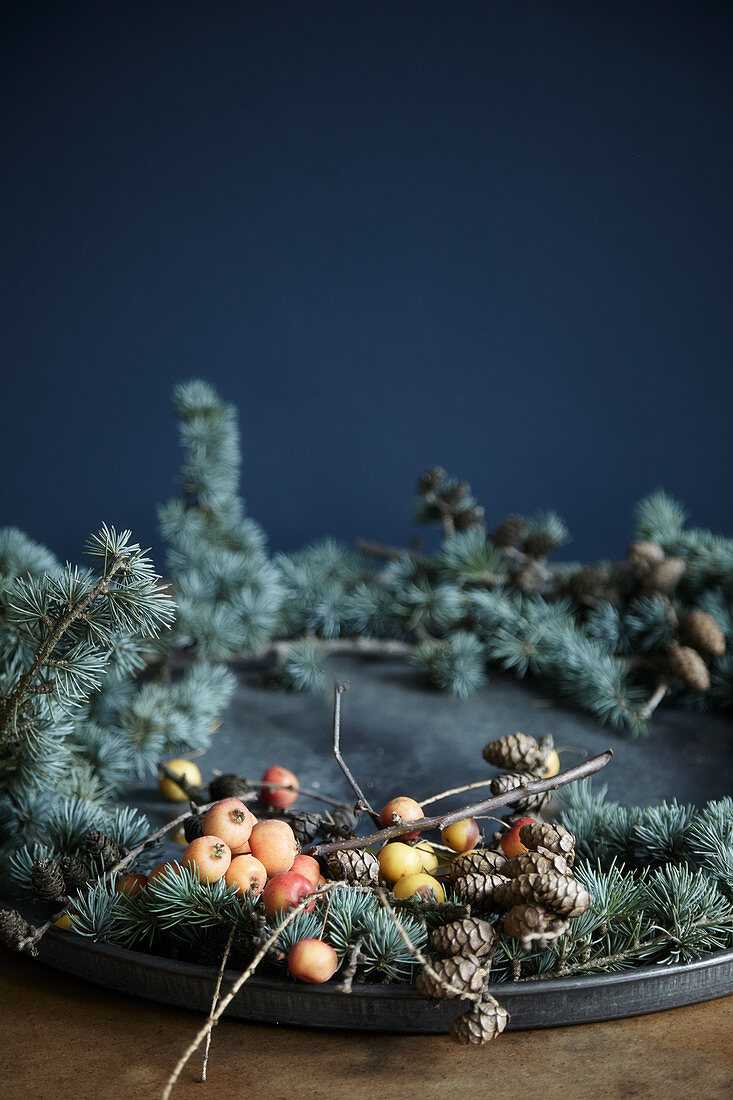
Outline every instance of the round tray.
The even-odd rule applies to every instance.
[[[723,951],[691,965],[647,966],[614,974],[496,984],[487,988],[511,1014],[510,1029],[525,1029],[576,1024],[643,1014],[717,998],[733,993],[733,951]],[[339,1029],[409,1033],[445,1033],[467,1004],[460,1001],[432,1002],[408,986],[354,984],[351,994],[342,993],[335,982],[313,987],[284,979],[252,976],[225,1010],[229,1017],[265,1023]],[[209,1013],[216,981],[217,969],[179,962],[88,940],[69,932],[51,928],[39,945],[40,959],[55,968],[112,989],[168,1004]],[[221,993],[227,993],[239,974],[225,970]]]

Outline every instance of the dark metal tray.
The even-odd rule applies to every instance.
[[[495,984],[488,989],[511,1014],[510,1029],[525,1029],[576,1024],[643,1014],[717,998],[733,993],[733,951],[726,951],[689,965],[643,967],[616,974]],[[459,1001],[432,1002],[405,985],[354,985],[351,994],[342,993],[335,982],[313,987],[284,978],[265,978],[254,974],[228,1006],[227,1016],[263,1023],[339,1029],[409,1033],[445,1033],[467,1004]],[[208,1014],[218,973],[214,968],[179,962],[90,941],[72,933],[52,928],[39,945],[41,961],[67,973],[122,992]],[[238,974],[228,970],[223,977],[222,994],[226,995]]]

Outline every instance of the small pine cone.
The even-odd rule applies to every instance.
[[[696,691],[705,692],[710,688],[710,676],[709,671],[703,659],[697,651],[691,647],[674,644],[669,648],[667,656],[669,667],[672,674],[681,680],[689,687]]]
[[[436,960],[430,964],[436,976],[423,969],[416,976],[415,987],[421,994],[437,999],[452,999],[467,993],[477,993],[481,991],[486,981],[488,966],[485,961],[473,956],[454,956],[444,959]],[[451,989],[445,989],[443,982],[462,992],[455,992]]]
[[[209,784],[210,801],[219,801],[230,797],[239,799],[243,795],[251,794],[251,787],[244,779],[232,773],[224,773],[213,778]]]
[[[523,875],[515,878],[505,879],[503,883],[498,885],[494,891],[493,900],[495,908],[502,910],[507,910],[519,905],[537,900],[534,894],[533,884],[529,880],[531,876]]]
[[[478,909],[487,910],[494,908],[494,899],[495,891],[511,880],[498,873],[469,873],[455,879],[454,886],[457,892],[462,895],[473,905]]]
[[[322,834],[327,840],[346,839],[355,837],[357,824],[357,815],[350,809],[346,807],[337,807],[330,811],[331,822],[324,818],[320,824]]]
[[[288,819],[297,841],[302,847],[311,843],[317,834],[323,820],[320,814],[303,812],[305,813],[292,814]]]
[[[515,587],[521,592],[528,595],[538,592],[543,587],[546,578],[544,569],[540,568],[536,562],[531,561],[526,565],[511,574],[511,579]]]
[[[439,466],[435,466],[424,471],[420,476],[417,487],[418,493],[425,494],[439,489],[446,479],[446,471]]]
[[[555,939],[566,932],[570,922],[557,916],[541,906],[534,904],[522,904],[514,907],[505,914],[503,920],[504,934],[520,941],[523,950],[528,951],[534,947],[545,948]]]
[[[475,1007],[455,1020],[449,1033],[453,1039],[464,1044],[477,1045],[482,1045],[492,1040],[504,1031],[510,1019],[509,1013],[492,998]]]
[[[535,851],[539,848],[543,848],[565,857],[569,867],[573,865],[574,857],[575,837],[565,827],[557,823],[535,822],[524,826],[519,831],[520,839],[527,849]]]
[[[471,491],[470,486],[466,481],[459,481],[452,483],[445,487],[441,493],[441,497],[444,502],[451,507],[457,506],[469,496]]]
[[[520,732],[516,733],[502,737],[487,744],[482,751],[483,758],[490,764],[498,768],[511,769],[520,772],[534,772],[543,764],[543,751],[534,737]]]
[[[64,882],[64,876],[60,866],[54,859],[43,857],[34,862],[31,872],[31,882],[34,894],[41,902],[52,903],[66,901],[66,896]]]
[[[597,597],[604,592],[610,580],[611,575],[608,569],[598,566],[587,566],[578,570],[567,579],[567,588],[571,596],[580,601],[587,597]]]
[[[726,648],[725,635],[716,621],[711,615],[699,609],[694,609],[686,614],[680,622],[679,627],[680,636],[698,651],[717,658],[725,654]]]
[[[514,773],[508,772],[495,777],[491,782],[490,787],[492,794],[499,795],[518,788],[526,786],[526,782],[539,777],[530,773]],[[550,798],[550,791],[541,791],[543,792],[530,793],[514,802],[513,806],[520,811],[539,811],[546,805]]]
[[[120,847],[113,838],[98,830],[87,832],[84,843],[85,851],[92,859],[101,861],[106,871],[110,869],[126,854],[126,850]]]
[[[485,514],[483,506],[475,505],[468,508],[465,508],[455,514],[453,518],[454,526],[457,531],[462,532],[483,527]]]
[[[589,908],[592,899],[587,889],[572,876],[559,875],[553,871],[543,874],[531,874],[526,876],[526,880],[535,900],[564,918],[574,918],[581,915]],[[518,882],[523,880],[512,880]]]
[[[183,827],[185,839],[189,843],[203,835],[203,819],[204,815],[200,813],[192,813],[185,821]]]
[[[527,535],[524,541],[523,548],[524,552],[530,557],[535,559],[545,557],[561,545],[561,541],[544,531],[536,531]]]
[[[468,917],[445,924],[434,929],[430,937],[430,945],[434,950],[450,955],[470,955],[479,958],[487,954],[491,951],[496,935],[490,922],[472,917]]]
[[[89,883],[90,879],[88,868],[82,861],[74,857],[69,856],[65,856],[60,859],[59,864],[63,877],[65,894],[69,895],[77,893],[81,890]]]
[[[18,911],[10,909],[0,909],[0,944],[12,950],[18,950],[21,942],[28,937],[32,935],[34,930]]]
[[[334,852],[328,859],[328,867],[331,874],[335,879],[342,880],[352,883],[367,885],[377,885],[379,874],[379,864],[377,858],[370,852],[353,849]]]
[[[633,543],[629,550],[629,560],[631,564],[640,569],[644,570],[665,560],[665,553],[661,546],[651,541],[645,540],[641,540]]]
[[[651,566],[643,578],[643,584],[646,589],[657,592],[670,592],[676,588],[686,571],[686,564],[683,559],[676,557],[670,557]]]
[[[502,873],[511,878],[526,874],[553,872],[562,875],[568,875],[570,871],[567,861],[563,855],[553,852],[545,848],[541,847],[536,850],[521,853],[508,861]]]
[[[508,861],[506,856],[502,853],[493,851],[489,849],[475,849],[457,856],[452,862],[450,868],[450,877],[454,881],[463,876],[473,873],[484,874],[497,873],[504,874],[504,868]]]
[[[495,529],[490,537],[495,546],[499,548],[518,547],[526,535],[526,518],[520,515],[514,514],[505,518]]]

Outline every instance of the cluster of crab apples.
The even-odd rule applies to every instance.
[[[188,844],[179,863],[170,860],[156,865],[148,875],[129,874],[118,880],[117,889],[133,895],[173,865],[194,868],[202,882],[215,883],[222,879],[240,895],[261,896],[265,910],[272,919],[292,908],[327,883],[317,859],[301,852],[289,822],[272,817],[259,820],[241,800],[230,796],[213,804],[202,818],[202,834]],[[418,898],[445,901],[445,893],[441,879],[448,880],[449,858],[472,850],[481,836],[479,826],[473,817],[455,821],[442,829],[440,851],[420,836],[420,819],[425,817],[421,805],[409,796],[398,796],[388,801],[379,814],[380,825],[385,829],[397,824],[414,822],[417,828],[385,843],[377,854],[380,879],[398,899]],[[322,939],[308,938],[295,943],[286,962],[291,975],[306,982],[321,983],[329,980],[341,964],[333,947]],[[263,786],[258,797],[271,810],[284,810],[298,798],[298,777],[283,767],[272,765],[263,774],[262,784],[278,784],[278,788]],[[500,839],[505,854],[513,857],[526,849],[519,838],[519,828],[533,818],[520,818]],[[317,903],[315,895],[304,908],[311,912]]]

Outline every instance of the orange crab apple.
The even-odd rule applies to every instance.
[[[152,883],[158,878],[164,876],[170,868],[177,870],[181,867],[177,860],[168,860],[156,864],[148,874],[147,878],[148,883]]]
[[[301,874],[288,871],[274,875],[267,883],[262,893],[263,902],[266,911],[270,917],[281,911],[287,910],[296,905],[304,896],[312,893],[314,888],[311,882]],[[308,912],[312,912],[316,901],[315,896],[306,908]]]
[[[148,879],[147,875],[135,873],[130,873],[118,879],[115,890],[119,893],[123,893],[131,897],[136,896],[148,883]]]
[[[224,875],[225,883],[236,888],[237,893],[241,895],[245,892],[249,891],[255,896],[260,894],[264,887],[267,880],[267,872],[261,862],[251,855],[247,854],[234,856]]]
[[[241,854],[248,844],[250,834],[257,820],[243,802],[232,797],[217,802],[209,808],[202,821],[202,830],[204,835],[216,836],[227,844],[233,854]]]
[[[290,950],[287,962],[289,972],[295,977],[306,982],[319,984],[328,981],[338,969],[339,963],[337,954],[333,947],[321,939],[307,938],[297,942]]]
[[[297,841],[290,826],[286,822],[276,819],[269,819],[258,822],[253,828],[249,838],[250,851],[266,868],[268,875],[273,875],[289,871],[298,853]]]
[[[202,882],[213,883],[223,878],[231,862],[232,854],[227,844],[218,837],[213,835],[203,835],[190,843],[183,854],[183,866],[195,866]]]
[[[473,848],[480,835],[479,827],[474,818],[466,818],[446,826],[441,832],[443,842],[454,851],[460,853],[465,852]]]
[[[314,889],[318,887],[321,874],[320,867],[317,861],[314,857],[300,853],[295,859],[289,871],[301,874],[311,882]]]
[[[407,796],[397,796],[389,801],[380,812],[379,819],[383,828],[387,828],[394,824],[393,815],[397,815],[404,822],[412,822],[424,817],[424,813],[420,805],[413,799]],[[401,840],[415,839],[419,834],[419,830],[401,835]]]
[[[292,791],[265,787],[261,788],[260,795],[261,802],[274,809],[281,810],[292,804],[298,797],[299,780],[294,773],[283,767],[276,765],[270,765],[263,774],[262,782],[276,784],[282,787],[295,787]]]
[[[511,858],[527,851],[526,847],[522,842],[519,836],[519,832],[525,824],[534,823],[535,819],[528,817],[522,817],[517,820],[510,829],[501,836],[500,841],[500,845],[504,853],[507,857]]]

